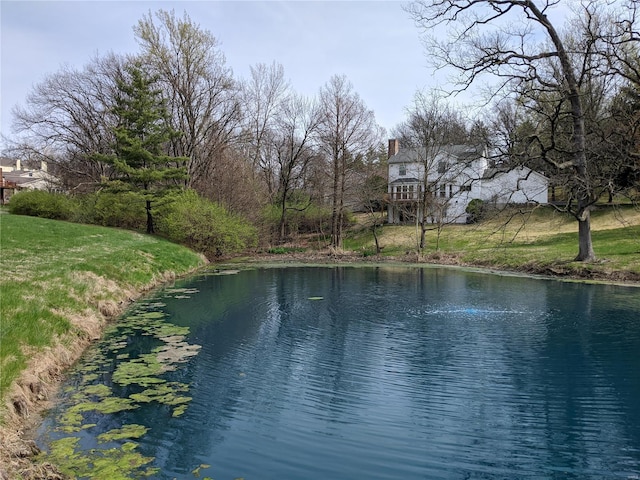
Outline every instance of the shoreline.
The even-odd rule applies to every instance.
[[[209,263],[178,275],[172,271],[165,272],[151,282],[137,289],[122,289],[119,301],[100,302],[96,305],[88,305],[84,315],[74,317],[69,319],[77,328],[33,355],[27,366],[5,394],[0,431],[0,480],[11,480],[18,478],[25,480],[64,480],[69,478],[59,472],[55,465],[47,463],[37,463],[33,461],[40,451],[34,440],[36,431],[43,419],[43,414],[55,404],[57,395],[69,369],[77,362],[90,346],[102,337],[105,329],[119,318],[130,305],[152,291],[165,285],[169,285],[177,279],[188,277],[207,267]]]
[[[364,256],[351,252],[337,253],[325,251],[316,253],[257,254],[250,257],[241,257],[234,261],[215,263],[210,265],[275,265],[360,265],[373,266],[377,264],[382,265],[391,265],[438,268],[457,268],[489,274],[500,275],[512,275],[550,280],[631,287],[640,287],[640,274],[624,271],[604,272],[590,271],[583,269],[577,272],[562,266],[565,262],[544,266],[524,265],[520,268],[505,268],[498,266],[464,262],[455,256],[443,254],[434,254],[418,259],[415,254],[410,254],[400,257]]]
[[[170,272],[137,290],[124,290],[121,301],[96,305],[97,311],[83,317],[72,319],[74,324],[84,326],[56,341],[54,345],[47,347],[33,356],[28,366],[6,394],[4,407],[3,424],[0,428],[0,480],[10,480],[14,478],[62,480],[66,478],[54,465],[33,462],[39,451],[33,439],[36,430],[42,421],[42,415],[55,404],[57,393],[69,369],[95,341],[101,337],[106,327],[115,321],[134,302],[153,290],[169,284],[179,278],[195,275],[208,268],[243,266],[266,266],[281,267],[311,265],[326,266],[355,266],[372,267],[378,265],[394,265],[406,267],[441,268],[457,268],[486,274],[523,276],[549,280],[612,285],[626,287],[640,287],[640,275],[629,272],[617,272],[613,275],[604,273],[583,271],[582,275],[562,269],[561,265],[536,268],[525,266],[521,269],[502,269],[492,266],[467,264],[452,256],[426,257],[419,259],[414,255],[395,257],[364,256],[354,253],[325,251],[314,253],[259,254],[207,264],[180,275]]]

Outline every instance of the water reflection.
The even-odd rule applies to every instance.
[[[189,407],[181,417],[166,419],[150,408],[125,413],[119,420],[151,427],[139,441],[141,454],[153,457],[161,472],[156,478],[195,478],[192,472],[199,464],[211,465],[200,473],[217,479],[231,478],[380,479],[544,478],[571,479],[636,478],[640,473],[640,323],[640,297],[635,289],[581,285],[439,269],[399,267],[258,269],[225,276],[207,276],[194,279],[185,287],[198,290],[190,298],[162,297],[163,309],[174,324],[190,327],[189,341],[203,347],[176,375],[179,381],[191,384]]]

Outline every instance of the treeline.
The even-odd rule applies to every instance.
[[[144,199],[147,232],[155,232],[163,208],[180,190],[189,191],[253,225],[262,244],[279,244],[307,230],[324,235],[334,247],[340,248],[348,209],[362,202],[361,186],[372,176],[384,176],[382,129],[346,77],[333,75],[312,99],[297,94],[287,81],[283,67],[277,63],[253,65],[249,79],[235,79],[214,36],[194,23],[186,13],[181,17],[172,12],[161,10],[144,16],[133,29],[141,51],[133,54],[97,56],[80,69],[65,67],[34,87],[23,106],[14,109],[14,127],[19,137],[11,153],[33,161],[45,160],[62,183],[61,188],[73,195],[105,193],[126,198],[135,192]],[[192,208],[202,208],[188,192]],[[384,190],[364,195],[383,195]]]
[[[340,249],[349,212],[357,208],[371,213],[373,233],[381,222],[386,190],[386,152],[383,131],[346,76],[332,75],[313,97],[300,96],[287,81],[283,67],[277,63],[254,65],[247,79],[235,78],[215,37],[184,15],[162,10],[145,15],[133,29],[140,50],[133,54],[96,56],[80,69],[65,67],[35,86],[23,106],[14,110],[14,125],[18,136],[11,155],[35,161],[46,160],[70,194],[136,192],[144,199],[146,231],[154,231],[156,211],[179,191],[189,190],[254,226],[260,244],[277,245],[308,231],[324,236],[330,245]],[[522,164],[549,177],[554,205],[576,217],[580,234],[578,260],[595,259],[590,236],[590,212],[601,199],[637,202],[640,180],[640,37],[638,1],[577,2],[566,23],[555,24],[557,2],[524,0],[458,2],[417,0],[404,7],[424,33],[427,58],[437,67],[453,68],[457,75],[448,88],[450,92],[466,90],[483,78],[489,79],[484,107],[471,122],[464,110],[432,92],[417,92],[414,104],[407,107],[407,119],[391,133],[404,146],[425,147],[425,162],[432,162],[445,144],[471,143],[488,147],[494,167],[508,169]],[[424,205],[436,204],[435,179],[424,178]]]

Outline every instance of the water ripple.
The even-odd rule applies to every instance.
[[[197,464],[211,465],[203,474],[214,478],[279,479],[554,479],[628,479],[640,477],[640,324],[636,321],[640,300],[626,291],[542,281],[420,269],[326,269],[254,270],[198,283],[199,292],[178,305],[167,301],[167,309],[178,321],[192,326],[194,342],[204,346],[183,374],[191,380],[193,400],[183,417],[155,423],[139,445],[144,454],[155,456],[164,478],[188,479]],[[208,305],[189,307],[191,301]],[[132,422],[140,412],[130,412]]]

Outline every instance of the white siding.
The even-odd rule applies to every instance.
[[[427,180],[432,186],[435,199],[439,204],[430,212],[426,212],[428,221],[437,221],[436,217],[446,213],[442,220],[446,222],[465,223],[467,219],[466,207],[473,198],[498,204],[517,203],[535,203],[544,204],[548,202],[548,179],[524,166],[505,172],[500,172],[489,178],[483,178],[488,167],[486,152],[469,162],[464,161],[444,150],[436,155],[433,160],[428,162]],[[399,204],[393,204],[396,200],[404,202],[405,208],[408,200],[418,199],[424,180],[425,164],[410,150],[401,150],[389,159],[389,184],[388,191],[391,195],[388,211],[388,223],[396,223],[400,221]],[[413,195],[405,194],[412,188]],[[445,165],[445,170],[438,168]]]
[[[546,204],[548,201],[548,180],[543,176],[524,167],[521,167],[507,172],[501,173],[490,179],[483,180],[481,194],[480,198],[486,201],[492,201],[499,204],[514,203],[518,204],[533,203]]]

